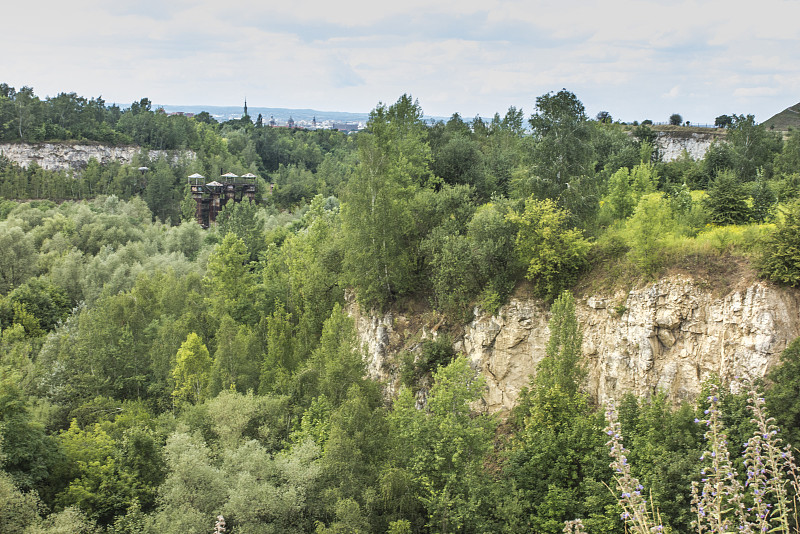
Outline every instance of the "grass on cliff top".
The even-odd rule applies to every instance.
[[[576,295],[604,293],[609,294],[620,291],[626,292],[664,277],[678,275],[689,275],[715,295],[725,294],[736,288],[749,286],[758,277],[752,262],[758,250],[758,245],[775,226],[768,224],[753,224],[740,226],[710,226],[695,236],[665,236],[656,243],[650,243],[651,248],[646,253],[647,265],[642,264],[642,254],[632,248],[621,232],[610,232],[595,243],[589,268],[573,289]]]

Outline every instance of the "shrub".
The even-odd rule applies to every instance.
[[[773,281],[796,287],[800,286],[800,201],[795,201],[784,213],[783,221],[779,223],[776,231],[765,240],[758,265],[761,275]]]
[[[591,247],[590,243],[577,228],[570,229],[567,224],[569,213],[558,207],[552,199],[538,200],[532,197],[526,201],[524,212],[520,214],[511,213],[508,218],[517,225],[516,252],[521,262],[527,269],[526,278],[534,283],[535,290],[541,297],[552,300],[565,288],[574,283],[581,269],[586,265],[588,253]]]
[[[628,222],[626,228],[630,236],[631,249],[628,256],[640,270],[649,275],[654,274],[664,260],[664,250],[666,242],[675,230],[675,223],[670,206],[661,193],[655,193],[642,197],[633,215]]]
[[[707,190],[707,196],[704,200],[704,205],[710,214],[711,221],[716,224],[724,225],[737,224],[742,224],[748,221],[751,215],[751,210],[747,203],[748,193],[732,171],[725,170],[719,173]]]
[[[422,342],[421,354],[417,362],[417,368],[421,374],[426,372],[435,371],[439,366],[448,364],[455,357],[455,352],[452,346],[452,338],[448,335],[442,334],[433,339],[427,339]]]

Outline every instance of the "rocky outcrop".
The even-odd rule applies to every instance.
[[[80,171],[88,165],[89,160],[93,158],[103,165],[113,161],[125,164],[131,163],[134,157],[143,150],[137,146],[111,146],[87,144],[49,143],[33,144],[23,143],[0,144],[0,154],[24,168],[34,162],[44,169],[58,171]],[[176,160],[182,155],[193,159],[196,155],[190,151],[176,151],[150,150],[146,153],[150,159],[157,159],[163,156]]]
[[[685,150],[691,158],[695,160],[699,160],[704,158],[706,152],[713,142],[720,139],[720,135],[713,133],[697,133],[683,134],[679,135],[674,132],[658,132],[655,143],[663,161],[668,162],[677,160]]]
[[[734,390],[747,378],[761,377],[776,364],[783,349],[800,334],[800,292],[756,281],[719,296],[706,289],[702,282],[687,276],[674,276],[628,292],[611,295],[585,295],[579,298],[576,311],[584,333],[582,352],[588,371],[587,389],[599,401],[620,397],[628,391],[644,397],[663,390],[674,401],[696,398],[705,379],[715,375]],[[494,317],[479,313],[454,342],[456,350],[464,352],[486,379],[488,387],[484,400],[488,411],[503,412],[510,410],[542,358],[549,335],[549,312],[539,300],[517,297],[511,299]],[[359,335],[367,347],[369,374],[387,383],[391,393],[397,386],[397,368],[393,354],[402,348],[413,350],[420,339],[436,333],[425,325],[409,330],[410,318],[390,314],[374,317],[360,315],[352,302],[349,309],[356,314]]]

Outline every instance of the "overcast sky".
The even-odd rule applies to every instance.
[[[72,91],[126,106],[145,96],[160,104],[239,105],[246,96],[249,106],[368,112],[380,101],[390,103],[406,92],[418,99],[426,115],[448,116],[457,111],[466,118],[489,117],[514,105],[530,114],[539,95],[565,88],[577,94],[591,116],[604,109],[618,119],[666,121],[675,111],[694,123],[712,122],[718,114],[753,113],[759,122],[800,101],[800,4],[798,0],[599,1],[405,0],[395,2],[327,0],[199,0],[47,0],[36,2],[14,2],[3,7],[5,24],[0,35],[0,81],[18,87],[28,84],[41,97]]]

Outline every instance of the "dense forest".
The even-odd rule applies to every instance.
[[[191,118],[167,115],[143,99],[126,108],[66,93],[40,100],[31,89],[0,84],[0,141],[89,141],[177,151],[152,161],[144,149],[131,165],[91,163],[80,172],[55,172],[0,160],[0,519],[9,531],[31,533],[227,533],[309,532],[326,533],[654,532],[791,530],[797,486],[775,480],[791,453],[774,440],[800,444],[800,341],[793,342],[756,393],[731,393],[712,378],[696,403],[673,406],[659,394],[649,399],[625,398],[609,409],[582,391],[581,334],[570,290],[589,274],[606,285],[645,282],[678,265],[720,265],[734,258],[777,284],[800,285],[800,132],[768,132],[749,115],[732,115],[723,140],[712,145],[703,160],[662,161],[652,127],[589,119],[578,97],[566,90],[541,95],[529,117],[514,106],[488,120],[453,115],[447,122],[427,124],[418,103],[408,95],[374,108],[364,133],[274,128],[248,117],[219,124],[205,112]],[[471,318],[475,307],[494,314],[521,283],[551,305],[550,338],[545,357],[513,412],[502,417],[471,410],[485,386],[445,333],[421,341],[419,351],[397,355],[404,387],[393,400],[367,375],[353,320],[346,312],[346,291],[365,309],[425,309],[453,327]],[[215,225],[204,231],[196,221],[185,178],[196,171],[206,176],[250,172],[260,175],[256,201],[227,204]]]

